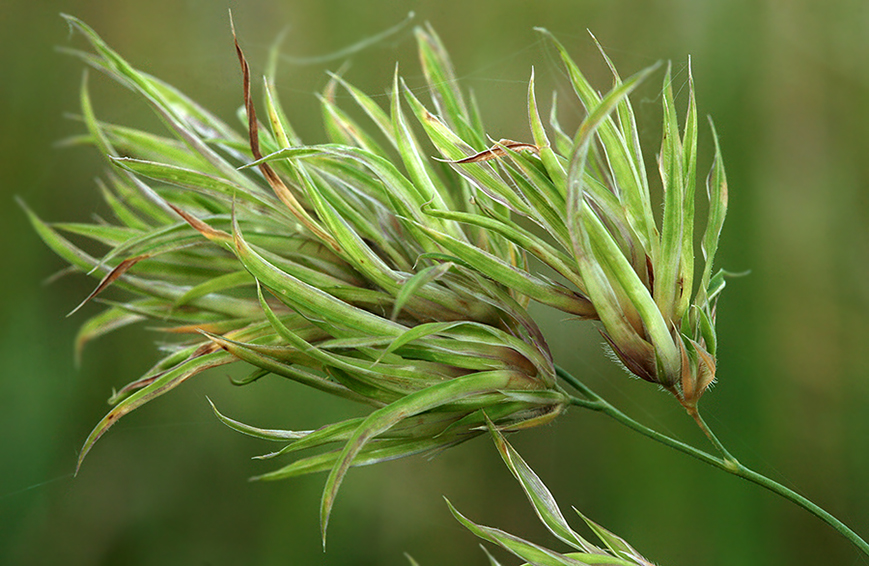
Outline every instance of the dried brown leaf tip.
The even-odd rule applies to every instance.
[[[540,150],[538,146],[534,144],[514,141],[512,140],[502,139],[488,149],[471,156],[458,160],[451,160],[437,159],[442,162],[457,164],[475,163],[503,157],[509,154],[507,150],[514,151],[530,151],[538,155]]]
[[[150,254],[143,254],[123,261],[109,272],[100,282],[94,290],[77,306],[66,316],[71,316],[79,310],[91,300],[99,294],[138,262],[153,256]]]
[[[201,220],[170,203],[168,205],[192,227],[208,239],[217,242],[226,242],[231,241],[231,237],[228,233],[213,228]]]

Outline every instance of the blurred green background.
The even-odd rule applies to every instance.
[[[89,346],[78,370],[73,363],[73,336],[87,313],[64,317],[95,284],[79,276],[41,284],[64,265],[34,235],[12,197],[18,194],[46,220],[79,220],[108,212],[94,186],[105,164],[90,148],[60,149],[53,144],[81,128],[63,115],[76,112],[82,64],[55,51],[56,46],[83,46],[57,15],[64,11],[82,18],[135,65],[168,81],[231,122],[241,101],[240,80],[228,26],[229,6],[254,71],[262,72],[272,39],[287,28],[283,52],[298,59],[282,63],[278,86],[296,128],[312,143],[323,139],[315,93],[326,84],[325,71],[352,62],[344,76],[368,93],[385,93],[397,59],[410,83],[420,82],[411,27],[351,56],[318,63],[317,59],[394,26],[414,10],[416,23],[431,21],[451,51],[462,88],[475,90],[493,138],[529,139],[523,96],[532,64],[539,80],[538,95],[561,87],[562,120],[575,127],[580,111],[568,95],[556,56],[531,28],[542,25],[556,33],[602,90],[610,81],[586,29],[591,29],[626,76],[659,59],[673,60],[676,86],[685,86],[685,60],[691,55],[701,114],[714,115],[727,164],[731,202],[718,264],[735,271],[751,269],[751,276],[731,281],[719,307],[719,384],[703,398],[706,418],[740,460],[813,498],[864,536],[869,536],[869,58],[869,4],[864,0],[650,1],[606,0],[283,1],[147,0],[5,0],[0,7],[0,239],[4,262],[0,308],[0,564],[324,564],[405,564],[404,551],[425,564],[486,564],[475,538],[452,519],[441,497],[445,495],[470,518],[560,548],[543,530],[489,442],[482,438],[431,459],[414,458],[350,472],[333,513],[327,554],[320,549],[317,513],[323,475],[267,485],[245,480],[275,465],[249,460],[272,447],[229,431],[212,416],[205,397],[236,418],[266,427],[310,428],[353,413],[356,408],[275,379],[235,390],[223,370],[201,376],[123,420],[93,449],[77,479],[71,476],[81,442],[106,409],[109,392],[141,374],[155,360],[154,333],[145,328],[126,329]],[[652,443],[596,414],[574,409],[550,426],[511,437],[566,510],[572,505],[629,540],[646,556],[663,565],[869,564],[847,542],[806,512],[758,488]],[[639,420],[702,445],[703,439],[676,402],[646,383],[630,379],[607,360],[595,330],[538,307],[556,359]],[[159,126],[143,102],[92,73],[91,83],[99,117],[138,126]],[[660,75],[633,98],[652,152],[657,150]],[[710,139],[704,130],[700,146],[708,169]]]

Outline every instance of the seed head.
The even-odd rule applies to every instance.
[[[470,204],[468,184],[455,172],[442,178],[424,155],[403,112],[398,75],[388,111],[336,76],[321,99],[331,144],[306,145],[294,134],[269,77],[263,82],[269,129],[257,122],[249,68],[238,45],[243,74],[245,133],[237,132],[172,87],[132,67],[80,20],[67,18],[88,39],[95,53],[73,53],[146,99],[169,127],[169,137],[97,121],[84,80],[82,87],[82,115],[89,134],[74,141],[96,144],[112,166],[102,190],[115,216],[114,223],[49,225],[28,211],[33,224],[46,243],[78,269],[102,278],[87,302],[111,286],[132,291],[133,299],[114,303],[84,324],[78,345],[123,325],[149,319],[171,335],[182,337],[150,371],[112,396],[114,407],[89,435],[79,461],[119,418],[206,369],[242,360],[254,368],[242,385],[273,374],[370,407],[370,414],[300,432],[256,428],[217,414],[238,431],[288,443],[270,456],[329,446],[333,450],[302,458],[260,479],[274,479],[320,471],[329,471],[321,512],[323,532],[338,488],[349,468],[450,447],[487,431],[487,418],[501,430],[516,430],[550,421],[568,405],[568,397],[556,383],[554,365],[542,334],[525,309],[527,298],[511,286],[485,276],[460,256],[450,255],[431,234],[444,235],[463,246],[498,258],[500,269],[527,279],[524,251],[506,237],[464,225],[448,215],[464,207],[475,212],[499,207],[495,200],[478,194]],[[381,130],[387,149],[335,107],[333,91],[344,87]],[[109,247],[100,258],[92,256],[61,235],[65,230]],[[421,50],[437,41],[427,32],[419,31]]]

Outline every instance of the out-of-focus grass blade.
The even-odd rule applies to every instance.
[[[95,145],[102,155],[109,159],[119,156],[118,154],[103,131],[94,113],[87,85],[87,73],[83,77],[80,93],[80,98],[84,122],[90,134]],[[159,209],[165,214],[170,212],[165,202],[149,187],[143,183],[137,183],[133,180],[134,184],[153,207]]]
[[[326,131],[333,143],[359,147],[379,156],[386,158],[387,154],[378,142],[372,137],[354,120],[343,110],[334,103],[334,91],[336,83],[333,79],[327,86],[320,100]]]
[[[212,173],[220,174],[210,163],[197,154],[190,150],[188,145],[176,139],[158,135],[134,128],[102,122],[96,122],[100,132],[115,150],[116,155],[123,155],[143,160],[166,163],[185,168]],[[95,144],[96,140],[93,136],[83,136],[79,141]]]
[[[374,122],[394,148],[398,149],[394,133],[392,121],[387,113],[369,96],[345,80],[339,75],[330,72],[329,77],[336,81],[350,93],[356,103],[363,109],[370,119]]]
[[[549,118],[549,122],[555,132],[555,141],[556,155],[561,162],[565,155],[570,155],[572,144],[572,138],[565,133],[559,122],[557,114],[557,91],[553,91]]]
[[[122,199],[115,195],[113,191],[100,179],[96,179],[96,183],[104,199],[119,222],[129,229],[141,232],[149,230],[152,227],[144,220]]]
[[[116,168],[107,171],[106,175],[111,185],[111,189],[117,194],[117,198],[143,218],[144,222],[150,226],[171,223],[176,216],[171,207],[167,205],[164,199],[158,195],[152,188],[136,177]],[[154,195],[153,199],[149,196],[150,192]],[[158,203],[152,201],[156,199]]]
[[[140,231],[128,228],[106,224],[66,223],[53,223],[54,228],[58,229],[67,233],[83,236],[106,245],[114,247],[134,237],[141,235]]]
[[[100,272],[107,273],[112,270],[108,267],[103,265],[97,260],[74,245],[37,217],[19,198],[18,203],[23,208],[37,233],[50,249],[69,263],[86,273],[96,268]],[[173,301],[184,294],[188,289],[167,283],[163,281],[143,278],[126,274],[114,284],[122,288],[134,290],[143,295]],[[247,304],[236,301],[232,302],[218,302],[207,296],[196,300],[195,305],[208,310],[245,317],[247,309]]]

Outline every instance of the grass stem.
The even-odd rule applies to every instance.
[[[869,544],[855,532],[831,514],[804,496],[777,482],[745,466],[732,457],[702,419],[698,412],[694,417],[702,429],[724,457],[718,457],[643,425],[616,408],[593,391],[586,385],[562,368],[556,367],[557,375],[586,398],[571,398],[571,404],[602,413],[631,429],[645,436],[693,457],[705,463],[756,484],[793,502],[816,516],[829,525],[851,542],[867,556],[869,556]]]

